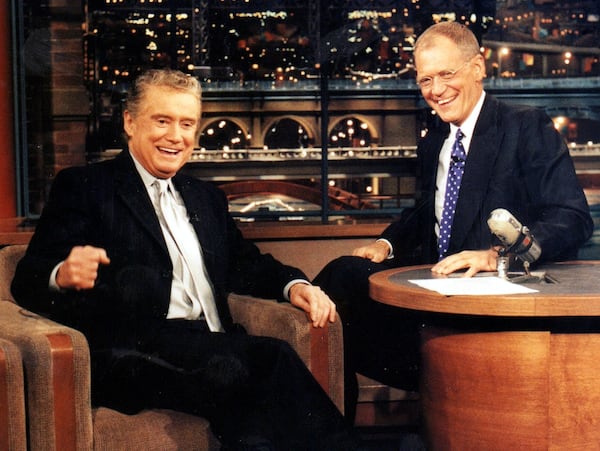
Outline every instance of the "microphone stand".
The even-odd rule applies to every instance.
[[[500,278],[508,280],[509,276],[508,277],[510,262],[510,258],[507,254],[506,248],[503,247],[498,250],[497,263],[497,271]]]
[[[497,266],[498,277],[509,281],[515,283],[540,282],[546,278],[543,275],[540,277],[531,273],[530,268],[530,262],[519,257],[519,254],[514,254],[517,259],[521,260],[524,272],[512,273],[510,271],[510,251],[515,247],[513,246],[510,248],[501,247],[498,251]]]

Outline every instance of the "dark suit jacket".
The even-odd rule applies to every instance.
[[[77,328],[86,334],[92,351],[116,347],[143,346],[163,324],[168,310],[172,276],[172,265],[157,217],[147,192],[128,152],[124,151],[113,160],[78,168],[65,169],[59,173],[52,187],[50,195],[26,254],[18,266],[12,286],[13,293],[19,304]],[[226,300],[227,293],[231,291],[282,300],[284,286],[291,280],[306,277],[301,271],[278,262],[269,255],[262,255],[254,244],[243,239],[228,212],[227,199],[221,191],[197,179],[179,174],[172,181],[182,196],[201,245],[208,273],[215,289],[216,301],[221,320],[226,330],[234,328]],[[49,291],[48,284],[52,269],[69,254],[72,247],[78,245],[91,245],[106,249],[111,263],[100,268],[98,280],[93,290],[60,293]]]
[[[574,167],[566,145],[549,118],[544,112],[530,107],[510,105],[499,101],[487,94],[473,133],[452,228],[449,255],[464,250],[488,249],[494,242],[487,223],[488,215],[496,208],[506,208],[523,224],[528,226],[542,247],[541,261],[553,261],[574,258],[579,248],[593,233],[593,224],[585,196],[576,178]],[[441,123],[429,132],[418,145],[421,190],[415,208],[405,211],[401,218],[385,230],[382,236],[393,244],[396,258],[395,264],[434,263],[437,259],[434,206],[438,157],[443,143],[449,132],[449,125]]]

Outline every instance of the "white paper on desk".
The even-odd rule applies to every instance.
[[[513,283],[501,278],[492,276],[491,277],[453,278],[423,279],[411,280],[408,281],[428,290],[436,291],[444,295],[491,295],[514,294],[521,294],[537,292],[538,290],[532,289],[519,284]]]

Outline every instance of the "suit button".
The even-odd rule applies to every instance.
[[[169,271],[164,271],[161,273],[161,277],[167,279],[172,278],[172,273]]]

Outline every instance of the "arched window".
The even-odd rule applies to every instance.
[[[264,145],[270,149],[292,149],[309,147],[312,143],[312,140],[307,131],[298,121],[290,118],[283,118],[273,123],[270,127],[265,136]]]
[[[200,148],[208,150],[225,150],[246,149],[249,145],[249,138],[246,132],[240,128],[240,126],[232,121],[224,119],[220,119],[209,123],[201,132],[199,142]]]
[[[332,129],[329,136],[329,145],[332,147],[369,147],[372,142],[372,137],[367,123],[355,117],[350,117],[340,120]]]

